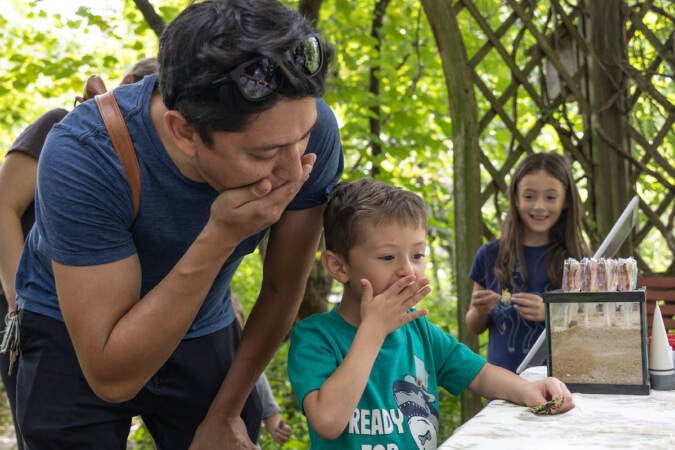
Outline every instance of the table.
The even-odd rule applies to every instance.
[[[563,414],[550,416],[536,416],[526,408],[501,400],[492,401],[474,417],[455,430],[452,436],[439,446],[437,450],[466,449],[482,449],[515,450],[544,448],[548,450],[573,448],[578,449],[656,449],[675,450],[675,391],[665,391],[651,390],[649,395],[609,395],[572,393],[576,408]],[[530,380],[540,379],[546,376],[546,366],[528,368],[521,376]]]

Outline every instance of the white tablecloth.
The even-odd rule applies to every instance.
[[[520,406],[500,400],[492,401],[475,416],[456,430],[453,435],[440,446],[438,450],[463,449],[495,449],[499,450],[544,448],[548,449],[630,449],[675,450],[675,391],[665,391],[651,390],[649,395],[609,395],[573,393],[575,408],[561,415],[537,416]],[[521,376],[528,379],[540,379],[546,376],[546,367],[535,367],[526,370]]]

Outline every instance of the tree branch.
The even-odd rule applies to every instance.
[[[157,13],[152,5],[149,0],[134,0],[134,2],[137,7],[142,14],[147,23],[157,36],[159,38],[163,31],[166,24],[162,18]]]

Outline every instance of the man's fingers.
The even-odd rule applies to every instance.
[[[271,183],[268,179],[264,179],[259,181],[253,185],[253,192],[256,198],[262,197],[266,195],[270,192],[271,188]]]
[[[301,162],[303,169],[303,174],[302,178],[294,181],[289,181],[273,189],[271,181],[266,178],[249,185],[238,188],[227,190],[225,194],[230,196],[230,200],[234,208],[238,208],[243,206],[250,202],[263,199],[270,201],[271,206],[277,205],[285,207],[290,202],[300,189],[309,176],[317,159],[316,154],[306,154],[301,157]]]
[[[253,201],[259,200],[269,194],[272,189],[272,185],[269,179],[263,179],[252,184],[237,188],[228,189],[221,193],[221,197],[226,198],[226,202],[229,203],[230,207],[234,210],[238,209]]]
[[[303,155],[301,160],[303,167],[303,173],[304,175],[303,182],[307,180],[312,170],[317,158],[316,154],[311,153]]]

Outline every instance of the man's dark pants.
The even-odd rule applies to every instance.
[[[180,450],[188,448],[198,426],[202,421],[226,374],[241,336],[241,331],[236,321],[224,329],[206,336],[182,341],[171,357],[132,400],[120,403],[109,403],[98,398],[89,387],[80,368],[64,323],[51,318],[24,310],[19,315],[21,357],[17,381],[17,420],[28,450],[56,449],[72,449],[125,450],[132,418],[140,415],[151,434],[158,450]],[[258,438],[261,416],[260,400],[254,388],[242,414],[253,442]]]

